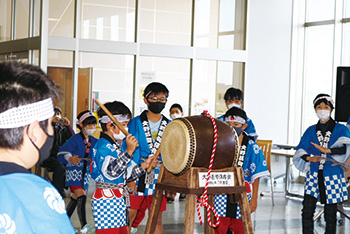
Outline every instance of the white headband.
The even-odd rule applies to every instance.
[[[236,122],[238,123],[245,124],[246,122],[244,118],[237,116],[227,116],[229,117],[225,117],[225,122]]]
[[[41,121],[48,119],[54,115],[53,103],[51,98],[49,98],[44,100],[37,102],[21,106],[12,108],[4,112],[0,113],[0,129],[5,129],[16,128],[28,125],[29,124],[36,120]]]
[[[152,92],[153,91],[149,91],[145,96],[146,100],[148,97]]]
[[[130,120],[129,115],[125,115],[119,114],[118,115],[114,115],[115,118],[120,122],[126,122]],[[107,115],[105,115],[103,116],[99,119],[100,124],[101,123],[105,123],[112,122],[112,121]]]
[[[88,112],[84,114],[78,119],[77,120],[77,124],[81,124],[79,123],[83,124],[81,123],[87,118],[91,116],[96,117],[92,114],[94,113]]]
[[[321,99],[325,99],[330,102],[333,106],[333,108],[335,104],[333,99],[331,97],[327,96],[322,96],[318,98],[313,102],[314,106],[317,102],[318,101]]]

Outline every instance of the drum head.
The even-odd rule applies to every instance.
[[[179,119],[177,119],[168,124],[164,131],[161,144],[161,154],[164,165],[168,170],[174,174],[178,174],[183,171],[186,167],[188,163],[192,164],[194,162],[188,162],[189,158],[190,150],[190,139],[189,132],[185,124]]]

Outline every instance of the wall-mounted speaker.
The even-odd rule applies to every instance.
[[[338,67],[337,70],[337,81],[336,90],[335,111],[335,120],[339,122],[347,122],[348,119],[350,115],[350,67]]]

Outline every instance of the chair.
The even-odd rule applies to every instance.
[[[257,140],[256,142],[260,147],[260,148],[264,155],[265,159],[266,160],[268,169],[270,173],[270,178],[271,190],[272,204],[274,207],[274,199],[273,184],[273,180],[271,172],[271,156],[272,140]]]

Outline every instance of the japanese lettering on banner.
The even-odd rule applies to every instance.
[[[234,186],[234,173],[232,172],[211,172],[208,186],[211,187],[217,187]],[[205,187],[207,178],[207,172],[199,172],[199,187]]]

